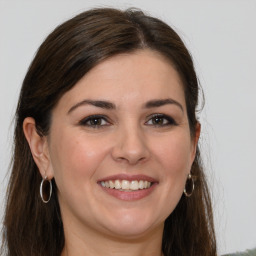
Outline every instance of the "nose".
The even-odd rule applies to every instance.
[[[115,161],[122,162],[126,162],[131,165],[135,165],[148,159],[150,154],[149,150],[145,136],[142,131],[138,128],[134,127],[128,127],[125,129],[119,130],[118,134],[116,134],[114,146],[112,151],[112,155]]]

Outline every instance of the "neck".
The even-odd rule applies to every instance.
[[[100,234],[94,231],[87,230],[87,232],[83,234],[76,232],[65,232],[65,245],[61,256],[98,256],[102,255],[107,256],[126,256],[130,255],[137,256],[163,256],[161,249],[162,245],[162,239],[163,227],[153,230],[145,234],[140,236],[129,238],[122,238],[119,236],[109,236]]]

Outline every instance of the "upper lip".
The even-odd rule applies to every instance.
[[[137,181],[141,180],[150,182],[154,183],[158,181],[154,178],[146,175],[140,174],[135,175],[123,174],[116,174],[118,175],[113,175],[102,178],[97,181],[99,182],[103,181],[116,180],[123,180],[132,181],[137,180]]]

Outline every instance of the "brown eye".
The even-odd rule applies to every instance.
[[[152,116],[146,123],[148,125],[157,126],[157,127],[172,125],[177,125],[177,124],[173,118],[169,116],[161,114],[156,114]]]
[[[163,125],[164,123],[164,121],[167,121],[163,119],[165,118],[158,116],[155,117],[153,117],[152,120],[152,124],[155,125]]]
[[[94,116],[90,116],[80,121],[79,124],[83,126],[86,126],[94,128],[98,128],[109,125],[110,123],[108,122],[104,116],[92,115]]]
[[[100,118],[93,118],[88,121],[90,124],[90,125],[95,126],[103,124],[102,123],[102,119]]]

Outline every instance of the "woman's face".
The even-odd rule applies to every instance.
[[[186,110],[186,105],[181,81],[177,72],[161,55],[149,50],[142,50],[129,54],[117,55],[102,62],[85,75],[77,84],[60,99],[52,114],[52,122],[47,142],[49,157],[48,177],[54,176],[58,189],[58,194],[64,226],[76,232],[84,230],[119,236],[134,237],[142,235],[155,230],[162,230],[165,220],[174,209],[181,197],[189,171],[195,155],[196,139],[191,138]]]

